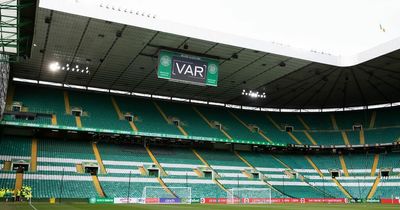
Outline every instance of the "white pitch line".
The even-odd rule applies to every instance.
[[[34,210],[38,210],[33,204],[32,205],[30,201],[29,204]]]

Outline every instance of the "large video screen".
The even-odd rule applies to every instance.
[[[219,63],[218,60],[186,54],[164,50],[160,50],[158,60],[158,78],[169,79],[167,80],[173,81],[197,85],[206,86],[204,85],[213,86],[217,86],[218,78]]]

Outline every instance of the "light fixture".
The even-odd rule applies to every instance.
[[[58,62],[53,62],[49,64],[49,67],[50,71],[54,72],[60,70],[60,67]]]
[[[78,73],[84,73],[88,74],[90,73],[89,68],[88,66],[79,68],[79,64],[64,64],[66,65],[61,64],[61,66],[59,62],[53,62],[49,64],[49,69],[54,72],[55,71],[61,70],[66,71],[70,71]],[[76,67],[71,67],[74,66]]]
[[[266,98],[266,94],[264,91],[261,95],[261,93],[257,91],[253,91],[251,90],[247,91],[244,89],[243,89],[241,94],[247,96],[251,97],[252,98]]]

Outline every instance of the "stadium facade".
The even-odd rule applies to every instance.
[[[92,203],[210,203],[256,204],[289,202],[300,203],[399,202],[400,170],[400,97],[397,77],[400,51],[391,51],[384,55],[372,57],[354,66],[342,63],[332,66],[334,60],[328,52],[308,60],[292,51],[279,55],[253,48],[188,36],[159,29],[161,23],[149,23],[139,18],[157,19],[159,16],[132,12],[127,9],[95,1],[88,3],[62,1],[59,6],[44,0],[40,4],[35,1],[2,1],[1,11],[10,10],[15,17],[6,14],[8,31],[1,30],[2,35],[16,33],[9,39],[2,38],[3,50],[0,54],[0,200],[83,200]],[[109,20],[117,17],[116,11],[137,16],[133,23]],[[109,17],[100,18],[90,12],[97,10],[112,13]],[[81,10],[94,2],[98,5],[84,17]],[[65,11],[60,5],[74,5],[70,11]],[[32,20],[22,24],[14,19]]]

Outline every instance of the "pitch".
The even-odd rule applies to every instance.
[[[204,205],[200,204],[188,205],[129,205],[123,204],[119,205],[111,204],[97,204],[75,203],[54,204],[40,203],[33,204],[34,208],[25,203],[1,203],[0,206],[2,210],[35,210],[34,207],[38,210],[129,210],[158,210],[163,209],[186,210],[206,210],[210,209],[227,210],[233,210],[237,209],[244,210],[263,209],[274,210],[322,210],[320,209],[329,210],[378,210],[382,210],[398,208],[398,205],[363,204],[309,204],[305,205],[293,204],[282,204],[260,205],[220,205],[216,204],[212,205]]]

